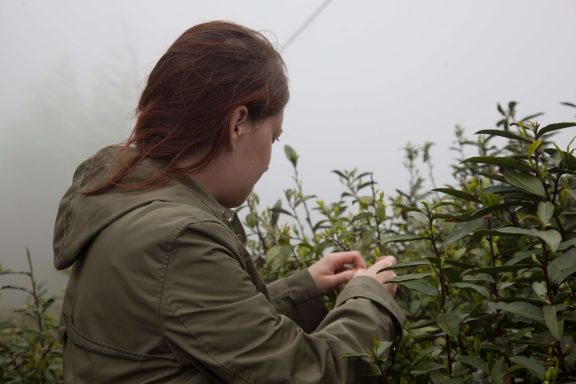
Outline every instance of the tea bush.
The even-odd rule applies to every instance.
[[[393,281],[399,285],[398,300],[408,317],[400,343],[392,349],[391,343],[377,340],[365,352],[374,364],[374,379],[381,383],[576,383],[576,179],[576,161],[571,144],[563,150],[552,140],[555,131],[573,127],[576,123],[561,123],[544,126],[532,122],[539,114],[516,119],[516,104],[512,102],[505,108],[497,106],[501,116],[494,129],[478,131],[475,139],[467,139],[462,128],[456,127],[454,153],[460,158],[452,167],[453,184],[427,191],[421,169],[427,169],[429,182],[434,186],[431,143],[405,146],[405,164],[410,186],[385,197],[370,172],[334,171],[344,189],[339,200],[332,203],[305,193],[298,171],[298,154],[287,145],[284,152],[294,168],[294,187],[285,190],[283,198],[270,208],[261,208],[257,195],[253,194],[240,211],[250,235],[248,245],[264,278],[272,280],[309,265],[329,251],[358,249],[370,262],[385,254],[395,254],[400,262],[392,268],[400,275]],[[0,270],[0,275],[18,275],[28,278],[29,286],[2,285],[2,290],[13,289],[24,291],[31,297],[27,307],[14,311],[14,316],[0,323],[0,383],[61,383],[61,350],[57,337],[57,325],[51,313],[55,300],[37,286],[28,252],[29,271],[20,272]],[[337,292],[325,298],[331,306]],[[471,150],[478,156],[466,157]]]
[[[22,271],[0,270],[0,276],[23,276],[30,282],[27,286],[15,285],[2,285],[0,290],[15,290],[25,292],[29,297],[29,301],[25,307],[14,310],[12,316],[0,322],[0,383],[13,384],[49,384],[62,382],[62,353],[57,334],[57,324],[51,311],[55,303],[55,298],[47,295],[46,291],[39,286],[35,277],[29,251],[27,250],[26,255],[29,267],[28,271]]]
[[[497,105],[501,116],[494,129],[478,131],[475,139],[466,138],[462,128],[457,127],[454,151],[460,159],[452,166],[453,184],[428,191],[424,188],[425,180],[419,170],[424,163],[432,176],[429,142],[421,146],[406,145],[405,163],[410,181],[407,191],[398,190],[386,200],[370,172],[334,171],[345,188],[339,200],[332,203],[305,193],[298,172],[298,155],[290,146],[285,147],[286,156],[293,166],[295,186],[284,191],[284,198],[270,208],[260,208],[258,196],[252,195],[248,202],[245,223],[250,232],[249,246],[264,277],[271,280],[312,263],[328,251],[356,249],[372,261],[383,254],[395,254],[400,262],[392,268],[399,274],[393,281],[399,285],[398,299],[408,317],[403,336],[395,352],[387,359],[391,344],[377,340],[365,353],[374,363],[374,375],[381,383],[565,383],[576,381],[576,229],[576,161],[571,144],[563,150],[551,139],[558,130],[574,127],[576,123],[561,123],[542,126],[532,121],[538,114],[516,120],[516,103],[510,102],[506,109]],[[465,157],[472,150],[477,156]]]

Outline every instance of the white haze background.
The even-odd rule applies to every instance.
[[[291,82],[291,100],[285,115],[284,135],[276,148],[270,170],[255,188],[266,204],[272,204],[291,183],[291,170],[281,148],[288,143],[300,153],[300,170],[306,192],[334,200],[342,190],[331,170],[357,168],[374,172],[375,178],[387,192],[408,186],[408,177],[402,166],[403,147],[408,141],[418,145],[432,140],[437,184],[450,182],[451,145],[455,123],[463,125],[468,136],[480,129],[493,128],[497,119],[496,102],[518,101],[520,116],[543,111],[542,123],[576,120],[574,110],[558,105],[562,101],[576,102],[576,0],[474,0],[415,0],[409,1],[375,0],[350,1],[333,0],[284,52]],[[52,228],[60,197],[68,187],[75,165],[104,145],[121,141],[128,135],[133,121],[133,110],[147,74],[170,43],[192,24],[215,19],[231,20],[266,33],[280,48],[323,2],[318,0],[174,1],[0,0],[0,179],[3,187],[0,202],[0,260],[4,268],[20,269],[25,267],[25,246],[30,248],[39,278],[58,293],[62,291],[66,277],[52,268]],[[558,136],[565,147],[574,132]]]

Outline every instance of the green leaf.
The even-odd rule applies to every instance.
[[[276,226],[278,222],[279,216],[282,210],[281,205],[282,203],[280,198],[270,210],[271,213],[270,218],[270,222],[272,226]]]
[[[562,340],[563,328],[563,323],[558,321],[556,311],[555,305],[544,305],[542,309],[543,314],[545,323],[553,337],[558,341]]]
[[[291,256],[292,252],[292,247],[288,245],[277,245],[270,248],[266,254],[266,263],[270,265],[274,271],[286,264],[287,259]]]
[[[492,384],[504,384],[504,357],[502,357],[494,363],[490,374]]]
[[[538,204],[538,208],[537,213],[539,218],[544,226],[548,226],[552,217],[554,213],[554,208],[555,210],[554,204],[548,201],[544,201],[546,202],[541,202]]]
[[[245,221],[247,226],[250,228],[251,228],[255,227],[258,222],[258,218],[256,214],[254,213],[248,213],[250,214],[246,215]]]
[[[537,237],[543,240],[549,246],[551,251],[554,252],[557,250],[560,243],[562,239],[560,233],[553,229],[550,229],[545,231],[541,231],[533,229],[529,229],[513,227],[505,227],[493,230],[502,234],[520,234]]]
[[[500,157],[482,156],[480,157],[474,157],[466,159],[461,163],[467,163],[486,164],[495,165],[501,167],[505,169],[512,169],[524,171],[532,171],[532,168],[527,164],[518,160],[508,157]]]
[[[389,267],[384,268],[378,271],[378,273],[389,270],[393,270],[409,268],[420,266],[430,266],[429,262],[425,261],[413,261],[411,262],[399,263]]]
[[[407,213],[407,216],[412,219],[416,222],[421,224],[425,226],[428,226],[430,222],[429,223],[429,218],[423,213],[419,211],[411,211]]]
[[[480,273],[478,274],[467,275],[463,276],[463,281],[481,281],[490,283],[494,283],[495,281],[494,277],[493,276],[486,273]]]
[[[558,250],[565,250],[571,247],[576,246],[576,238],[574,238],[569,240],[561,242],[561,243],[558,248]]]
[[[544,113],[537,113],[523,117],[520,121],[524,122],[527,121],[532,120],[537,117],[544,115]]]
[[[482,217],[490,213],[512,207],[527,204],[522,202],[514,201],[505,203],[492,205],[479,209],[473,213],[459,216],[454,216],[448,221],[455,222],[459,222],[470,221],[477,218]]]
[[[370,219],[372,216],[372,214],[368,212],[361,212],[353,217],[351,221],[352,222],[354,222],[365,219]]]
[[[374,351],[377,358],[382,359],[383,359],[387,356],[389,348],[393,345],[393,341],[376,340],[375,347],[375,351]]]
[[[418,235],[392,235],[394,236],[389,236],[383,239],[382,242],[383,244],[393,242],[401,242],[419,240],[423,239],[423,237]]]
[[[488,365],[481,357],[477,356],[467,355],[463,355],[465,356],[456,356],[455,360],[467,365],[474,367],[485,373],[488,373],[489,371]]]
[[[550,278],[553,282],[558,284],[562,282],[570,276],[576,273],[576,248],[573,248],[565,253],[557,257],[549,263],[548,268],[548,273]]]
[[[514,302],[506,304],[500,303],[494,303],[495,308],[511,313],[517,316],[523,317],[544,324],[544,319],[542,309],[532,304],[524,302]]]
[[[463,272],[462,275],[463,276],[470,274],[478,274],[482,273],[495,274],[510,272],[513,272],[522,269],[531,268],[534,266],[530,264],[517,264],[513,265],[507,265],[491,267],[485,267],[470,269]]]
[[[390,280],[388,280],[388,282],[393,283],[397,283],[414,280],[418,280],[423,279],[432,275],[431,273],[416,273],[412,274],[408,274],[397,276],[394,278]]]
[[[458,283],[453,283],[452,286],[459,288],[466,289],[470,289],[474,290],[480,294],[481,295],[487,298],[490,298],[490,294],[488,290],[484,287],[479,285],[468,283],[460,282],[456,282]]]
[[[414,375],[418,375],[427,374],[433,371],[442,369],[445,367],[444,366],[434,362],[430,361],[424,361],[415,367],[414,367],[411,372]]]
[[[459,334],[459,329],[460,321],[457,315],[446,313],[439,313],[436,318],[436,322],[439,328],[451,337],[458,339]]]
[[[421,293],[428,296],[438,296],[438,289],[431,285],[428,281],[424,280],[413,280],[400,282],[398,284],[403,286],[407,288]]]
[[[528,150],[528,156],[532,156],[535,151],[541,146],[543,141],[542,139],[539,139],[537,140],[531,144]]]
[[[437,189],[432,189],[432,191],[444,193],[455,197],[464,200],[475,202],[480,202],[480,200],[475,196],[467,192],[459,190],[448,188],[435,188]]]
[[[510,361],[521,366],[526,369],[533,373],[539,379],[543,381],[546,370],[543,364],[534,359],[523,356],[510,356]]]
[[[567,128],[576,126],[576,122],[566,122],[562,123],[557,123],[548,125],[540,129],[539,129],[538,133],[539,135],[543,135],[550,132]]]
[[[411,364],[411,367],[414,367],[421,363],[425,358],[430,357],[428,358],[433,358],[437,356],[441,353],[441,349],[443,349],[439,346],[433,346],[418,352],[418,354],[414,358]]]
[[[484,129],[486,130],[481,130],[474,133],[477,134],[487,134],[493,136],[499,136],[514,140],[524,141],[525,142],[532,142],[527,138],[523,137],[513,133],[509,131],[490,129]]]
[[[284,148],[285,154],[287,158],[291,163],[294,166],[292,167],[296,167],[297,165],[298,157],[299,157],[297,153],[291,146],[287,145],[285,145]]]
[[[518,189],[517,188],[505,185],[495,185],[483,189],[484,193],[501,194],[513,193],[517,193]]]
[[[458,226],[450,235],[446,237],[443,243],[443,247],[446,247],[454,243],[460,239],[468,235],[476,230],[485,224],[485,218],[481,217],[471,221],[463,223],[464,224]]]
[[[504,177],[501,174],[497,173],[493,173],[479,172],[479,175],[486,177],[486,178],[498,181],[502,183],[506,182],[505,181]]]
[[[542,184],[539,179],[532,175],[517,172],[509,171],[504,171],[504,177],[506,181],[512,185],[530,193],[543,197],[546,197],[546,193],[544,188]]]

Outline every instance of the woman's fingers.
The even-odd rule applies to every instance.
[[[326,256],[330,258],[335,270],[354,268],[366,268],[366,264],[360,252],[356,251],[346,251],[344,252],[340,252],[332,253]],[[348,266],[348,268],[345,267]]]

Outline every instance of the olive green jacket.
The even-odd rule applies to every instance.
[[[94,175],[110,175],[118,147],[107,147],[78,167],[71,187],[61,201],[54,233],[55,266],[59,269],[72,267],[61,315],[61,332],[64,348],[64,383],[368,383],[369,363],[362,358],[341,358],[345,354],[362,354],[376,339],[391,340],[398,336],[403,316],[394,299],[372,278],[362,277],[352,279],[338,297],[335,309],[326,314],[319,291],[306,270],[266,286],[261,280],[245,247],[245,234],[235,214],[221,205],[187,178],[182,178],[161,187],[137,192],[127,192],[116,187],[103,194],[89,197],[80,193],[93,183]],[[157,173],[163,163],[157,160],[145,160],[124,182],[137,182]]]

